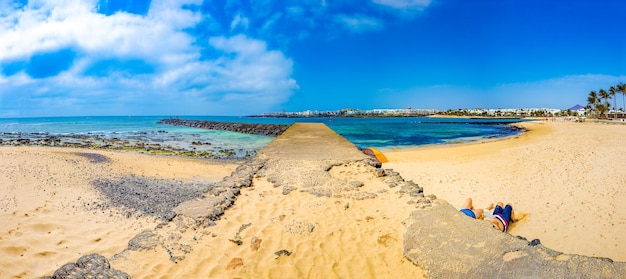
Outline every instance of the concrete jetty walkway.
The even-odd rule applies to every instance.
[[[366,159],[368,156],[360,152],[356,146],[330,129],[324,123],[294,123],[291,127],[260,151],[258,155],[260,158],[306,160],[337,160],[341,161]]]
[[[239,167],[234,175],[226,179],[216,186],[202,199],[187,201],[179,205],[174,211],[178,214],[193,218],[200,223],[205,223],[209,220],[216,220],[232,205],[239,192],[239,188],[250,186],[254,175],[261,167],[270,168],[276,168],[284,172],[291,166],[270,166],[264,162],[268,160],[281,161],[313,161],[317,162],[328,161],[341,162],[362,160],[370,157],[359,151],[356,146],[321,123],[295,123],[282,134],[264,148],[258,152],[249,164]],[[296,187],[287,186],[292,190]],[[295,165],[290,163],[286,165]]]

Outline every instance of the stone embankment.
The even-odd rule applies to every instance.
[[[175,118],[160,120],[157,124],[164,124],[178,126],[182,126],[214,130],[222,130],[242,133],[275,137],[281,135],[290,125],[266,124],[251,124],[245,123],[223,122],[193,120],[186,120]]]

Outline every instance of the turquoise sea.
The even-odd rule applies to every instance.
[[[205,148],[218,149],[230,149],[242,151],[257,151],[269,143],[273,138],[269,137],[243,134],[225,131],[216,131],[156,124],[157,122],[170,116],[121,116],[117,117],[54,117],[32,118],[8,118],[0,119],[0,139],[29,138],[33,139],[54,136],[114,138],[124,140],[132,140],[195,149],[191,143],[199,141],[212,143]],[[485,138],[499,138],[520,134],[521,130],[512,128],[508,123],[520,122],[520,119],[487,119],[410,117],[388,118],[265,118],[222,116],[185,116],[180,119],[272,124],[291,124],[295,122],[322,122],[359,147],[373,147],[382,148],[405,147],[473,141]]]

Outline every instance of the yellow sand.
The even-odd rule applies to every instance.
[[[625,202],[626,167],[626,126],[585,123],[525,123],[532,131],[516,138],[492,142],[441,147],[428,147],[384,152],[390,161],[383,166],[400,172],[405,179],[412,179],[425,188],[425,194],[434,194],[458,207],[466,197],[472,197],[478,206],[501,200],[511,203],[524,218],[510,229],[511,234],[540,239],[547,247],[569,253],[606,257],[621,261],[626,261],[626,206]],[[194,244],[184,260],[174,264],[163,247],[145,251],[128,251],[111,262],[112,267],[128,273],[135,278],[424,278],[425,271],[402,257],[403,221],[417,205],[407,203],[411,197],[400,195],[358,165],[335,167],[331,171],[331,176],[347,181],[358,180],[364,182],[363,191],[377,193],[377,198],[362,200],[318,197],[297,191],[283,196],[281,187],[276,188],[263,177],[255,178],[253,188],[244,189],[232,208],[212,227],[186,230],[182,240]],[[86,150],[106,155],[113,160],[107,165],[90,163],[88,159],[74,155],[77,149],[2,147],[0,151],[0,269],[0,278],[30,278],[48,275],[63,264],[76,261],[79,256],[95,252],[110,257],[126,248],[128,241],[139,232],[156,227],[158,221],[146,218],[127,218],[115,212],[86,211],[83,205],[104,199],[88,183],[95,177],[117,177],[130,173],[149,177],[187,179],[221,179],[235,169],[235,165],[199,160]],[[290,256],[277,256],[273,253],[284,249],[294,253]],[[252,239],[260,239],[258,250],[251,248]],[[230,241],[238,236],[243,242],[239,246]]]
[[[330,172],[334,177],[348,181],[357,180],[366,183],[360,190],[379,193],[377,199],[355,200],[348,198],[328,198],[295,191],[287,195],[282,195],[282,187],[275,187],[264,177],[255,178],[253,188],[243,189],[236,202],[213,227],[189,229],[183,234],[181,242],[193,244],[191,251],[178,263],[172,262],[162,245],[153,250],[127,251],[111,262],[112,267],[128,273],[135,278],[425,278],[425,271],[402,256],[402,237],[405,231],[402,221],[415,209],[415,205],[406,203],[412,199],[407,195],[399,195],[363,166],[335,166]],[[95,177],[117,177],[127,173],[162,178],[220,178],[229,174],[237,166],[216,164],[206,161],[87,150],[49,148],[0,147],[2,195],[16,201],[3,202],[0,219],[6,220],[0,227],[0,278],[29,278],[49,275],[65,263],[74,262],[81,256],[91,253],[99,253],[108,258],[123,251],[132,237],[144,230],[154,229],[159,222],[148,218],[127,218],[114,212],[85,211],[83,204],[103,200],[88,182]],[[107,165],[90,163],[88,159],[74,155],[78,151],[103,154],[112,159],[112,163]],[[257,251],[251,248],[253,236],[261,241]],[[274,253],[284,249],[292,252],[291,256],[278,256]],[[231,242],[238,235],[244,243],[239,246]],[[228,265],[241,259],[241,265]]]
[[[295,191],[283,196],[281,187],[276,188],[263,177],[254,179],[254,188],[244,189],[234,205],[215,226],[204,229],[188,230],[182,239],[196,239],[193,249],[182,262],[174,263],[168,259],[166,251],[160,247],[152,251],[129,252],[112,263],[113,267],[127,272],[135,278],[425,278],[425,271],[414,265],[402,255],[403,236],[405,229],[402,222],[415,207],[407,203],[410,199],[409,195],[400,196],[389,190],[388,186],[363,167],[355,165],[333,167],[331,176],[348,181],[357,179],[365,184],[360,191],[380,192],[376,199],[356,200],[345,198],[316,197],[311,194]],[[278,256],[274,253],[284,249],[291,252],[290,256]],[[258,250],[251,248],[254,238],[260,241]],[[232,242],[238,235],[242,241],[242,246]]]
[[[492,142],[440,147],[436,146],[398,150],[384,150],[385,154],[391,162],[384,165],[399,171],[405,179],[412,179],[420,184],[427,193],[432,193],[459,208],[466,197],[472,197],[476,206],[483,207],[493,202],[501,201],[511,204],[523,219],[511,227],[510,234],[523,236],[530,240],[538,238],[546,247],[567,253],[610,258],[617,261],[626,261],[626,125],[617,125],[590,123],[549,122],[521,124],[532,131],[515,138]]]
[[[116,177],[125,174],[131,174],[162,178],[197,179],[220,180],[231,173],[237,165],[219,164],[198,160],[87,150],[32,147],[0,147],[0,221],[0,278],[35,278],[52,274],[57,268],[69,262],[75,262],[80,256],[92,253],[99,253],[108,258],[124,249],[133,236],[145,229],[152,229],[157,224],[156,220],[147,218],[127,218],[117,212],[85,210],[85,205],[103,201],[103,197],[91,187],[90,182],[93,178]],[[90,164],[89,159],[75,155],[76,151],[103,154],[112,160],[111,164]]]

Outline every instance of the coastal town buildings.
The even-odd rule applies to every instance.
[[[365,110],[348,108],[334,111],[325,111],[309,110],[298,112],[271,112],[253,116],[256,117],[283,117],[287,118],[312,117],[399,117],[440,115],[449,116],[486,117],[546,117],[571,116],[584,117],[587,113],[586,109],[581,106],[577,105],[569,109],[535,108],[484,109],[482,108],[446,110],[428,109],[415,109],[411,108],[401,109],[377,109]]]

